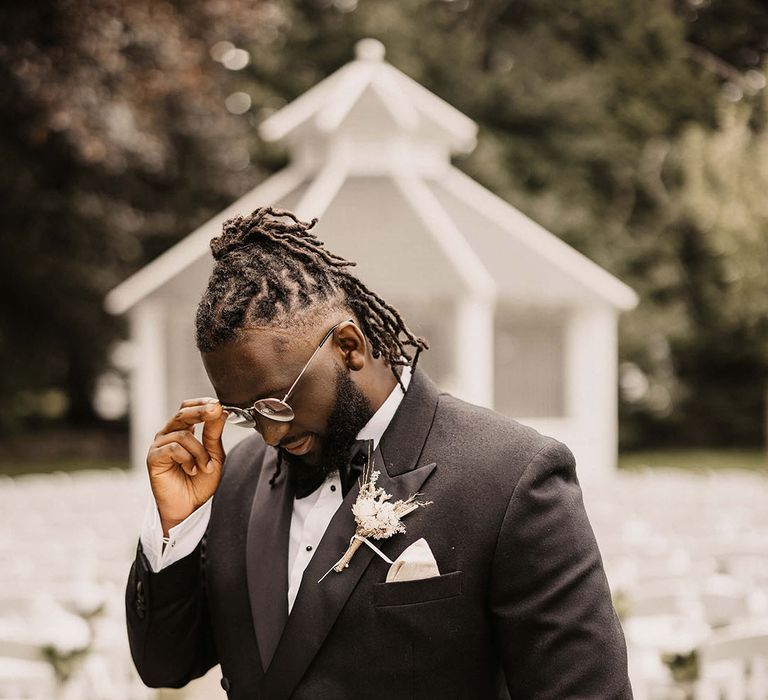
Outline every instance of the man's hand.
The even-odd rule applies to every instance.
[[[214,494],[220,481],[225,455],[221,438],[227,415],[218,400],[211,398],[198,398],[183,401],[178,412],[155,437],[147,456],[147,463],[151,488],[158,507],[164,535],[168,536],[168,530],[181,522]],[[201,439],[195,438],[195,425],[203,423]]]

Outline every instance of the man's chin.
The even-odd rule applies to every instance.
[[[305,467],[318,467],[322,462],[322,444],[317,436],[313,434],[312,446],[307,451],[300,454],[296,454],[289,450],[281,447],[280,451],[286,463],[291,464],[298,468]]]
[[[284,461],[288,464],[289,468],[314,471],[320,469],[327,475],[336,471],[347,462],[348,454],[354,440],[346,440],[342,442],[331,441],[333,442],[321,441],[318,435],[313,435],[313,447],[305,453],[298,455],[284,448],[280,448]]]
[[[298,448],[292,452],[282,448],[283,457],[289,465],[293,464],[295,469],[308,468],[313,470],[322,469],[325,474],[330,474],[348,463],[350,449],[360,431],[370,419],[373,414],[369,401],[356,386],[345,372],[337,367],[336,396],[333,409],[326,422],[326,426],[322,436],[317,433],[309,433],[312,437],[311,445],[295,443],[287,446]]]

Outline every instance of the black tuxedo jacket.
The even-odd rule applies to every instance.
[[[271,489],[267,482],[274,473],[276,452],[256,434],[244,440],[228,455],[205,538],[193,553],[158,573],[152,573],[140,547],[129,577],[126,599],[130,646],[137,669],[147,685],[180,687],[220,662],[223,687],[231,699],[481,699],[631,699],[624,638],[612,604],[598,549],[585,513],[571,453],[565,446],[494,412],[440,393],[419,369],[374,456],[381,473],[378,484],[397,500],[418,492],[433,503],[404,517],[407,532],[375,543],[392,561],[417,538],[426,538],[442,575],[419,581],[385,583],[388,564],[363,545],[345,571],[319,579],[339,559],[356,527],[350,510],[360,487],[354,486],[334,516],[304,575],[292,612],[287,616],[287,556],[292,497],[284,472]]]

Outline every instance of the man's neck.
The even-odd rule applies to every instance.
[[[375,448],[392,419],[400,404],[405,394],[395,380],[393,387],[385,401],[379,407],[365,426],[361,429],[357,435],[357,440],[373,440]],[[402,384],[407,388],[411,380],[410,372],[410,368],[403,368],[400,373]]]
[[[391,394],[398,382],[389,364],[380,357],[372,362],[370,377],[366,378],[365,386],[361,387],[369,401],[372,410],[376,412]],[[400,374],[402,368],[396,367],[395,370]]]

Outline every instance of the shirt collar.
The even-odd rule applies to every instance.
[[[357,435],[357,440],[373,440],[373,449],[375,450],[380,440],[387,428],[398,408],[404,396],[404,392],[398,382],[388,397]],[[411,369],[408,365],[403,367],[400,377],[403,386],[407,389],[411,379]]]

